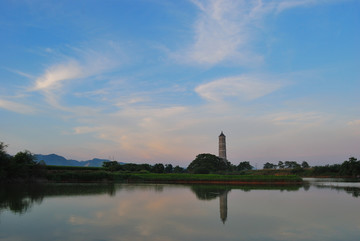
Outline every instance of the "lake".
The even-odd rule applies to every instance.
[[[360,236],[360,198],[360,183],[338,179],[306,179],[306,185],[282,186],[248,186],[192,185],[140,184],[57,184],[35,185],[0,185],[0,240],[123,240],[207,240],[358,240]]]

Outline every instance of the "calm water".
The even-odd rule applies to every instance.
[[[360,240],[360,201],[358,197],[360,192],[360,183],[340,180],[308,179],[309,183],[303,186],[279,187],[257,186],[161,185],[143,184],[78,184],[20,185],[0,186],[0,240],[136,240],[286,240]]]

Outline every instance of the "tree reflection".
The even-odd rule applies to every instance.
[[[122,191],[130,192],[135,191],[148,190],[154,192],[163,192],[166,188],[167,184],[110,184],[106,183],[78,184],[73,184],[59,183],[57,184],[16,184],[0,185],[0,213],[5,210],[21,215],[30,211],[35,204],[41,204],[44,199],[48,197],[71,196],[101,195],[106,194],[110,196],[115,196],[117,192]],[[185,185],[196,195],[197,199],[204,201],[209,200],[219,199],[220,218],[223,223],[226,222],[228,214],[228,195],[231,190],[240,190],[244,192],[249,192],[253,190],[277,190],[282,192],[287,191],[297,191],[301,188],[307,191],[311,187],[331,189],[345,192],[356,198],[360,197],[360,187],[346,186],[322,186],[318,184],[312,184],[306,183],[302,185],[245,185]]]
[[[352,195],[353,197],[358,198],[360,194],[360,188],[356,187],[345,187],[344,189],[347,193]]]
[[[227,186],[221,185],[193,185],[192,187],[191,185],[191,190],[195,193],[196,197],[200,200],[210,200],[215,199],[222,194],[231,190],[231,188]]]
[[[7,209],[13,212],[13,213],[22,214],[28,211],[34,203],[41,203],[44,196],[40,188],[35,188],[31,185],[2,185],[0,191],[0,210]]]
[[[321,185],[315,184],[314,186],[319,189],[330,189],[340,191],[344,191],[348,194],[352,195],[352,197],[356,198],[360,197],[360,187],[355,187],[347,186],[349,187],[331,185],[327,186],[328,185]]]
[[[116,190],[114,184],[42,184],[23,184],[21,185],[12,184],[8,185],[0,185],[0,212],[3,210],[9,210],[14,213],[21,215],[29,211],[34,204],[41,204],[45,197],[56,196],[75,196],[94,195],[107,194],[113,197],[116,193]]]

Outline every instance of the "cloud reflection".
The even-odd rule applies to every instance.
[[[17,227],[10,221],[15,217],[9,216],[9,212],[1,212],[2,222],[0,228],[1,238],[12,237],[25,235],[27,240],[52,239],[67,240],[240,240],[314,240],[336,240],[341,237],[351,239],[359,233],[358,216],[353,210],[358,204],[358,199],[337,190],[329,188],[319,188],[315,185],[304,189],[300,186],[288,187],[246,186],[222,186],[200,185],[195,186],[142,184],[130,185],[125,184],[107,185],[70,185],[48,185],[53,188],[41,189],[42,197],[38,207],[26,212],[27,218],[17,220],[20,226],[28,220],[38,220],[37,226],[26,223],[27,228],[20,233],[16,231]],[[4,191],[0,193],[5,198]]]

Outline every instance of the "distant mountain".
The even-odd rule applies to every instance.
[[[73,160],[68,160],[65,158],[61,156],[54,154],[47,155],[35,154],[35,158],[37,162],[41,161],[42,160],[48,165],[74,166],[83,166],[79,161]]]
[[[45,155],[39,154],[34,154],[35,158],[37,162],[40,162],[42,159],[46,164],[47,165],[68,166],[80,166],[97,167],[101,167],[103,163],[103,162],[107,162],[111,160],[106,159],[102,159],[94,158],[95,159],[85,161],[69,160],[61,156],[54,154]],[[121,164],[125,164],[126,163],[118,162]]]
[[[85,165],[83,166],[97,167],[101,167],[103,163],[103,162],[107,162],[111,160],[106,159],[102,159],[94,158],[94,159],[86,161],[79,162]]]

